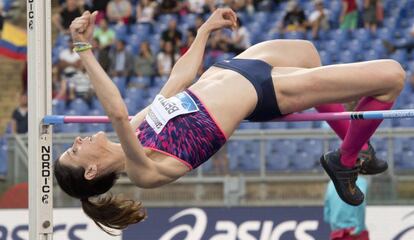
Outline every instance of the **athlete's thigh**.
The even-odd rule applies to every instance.
[[[279,108],[283,114],[301,111],[314,107],[322,103],[333,100],[338,100],[338,102],[346,102],[335,98],[341,94],[331,90],[329,84],[324,84],[323,80],[312,78],[317,74],[313,74],[314,69],[287,67],[274,67],[272,70],[272,75],[273,83]]]
[[[319,55],[311,42],[302,40],[272,40],[259,43],[250,47],[240,54],[236,56],[236,58],[253,59],[257,59],[262,60],[266,62],[274,67],[292,67],[311,68],[320,66],[321,64]]]
[[[352,101],[364,96],[373,96],[380,100],[385,101],[392,99],[395,95],[399,93],[399,85],[403,84],[403,77],[395,63],[391,61],[373,61],[367,62],[326,66],[308,69],[283,68],[273,67],[272,76],[278,103],[281,112],[285,114],[300,111],[326,103],[340,103]]]

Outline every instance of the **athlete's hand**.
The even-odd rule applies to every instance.
[[[98,13],[97,11],[93,12],[92,14],[88,11],[87,11],[83,13],[81,17],[75,18],[72,22],[70,26],[70,30],[72,37],[73,42],[90,42],[92,39],[92,37],[95,25],[95,20]]]
[[[237,16],[235,12],[232,9],[228,8],[219,8],[212,13],[212,14],[200,28],[200,29],[204,29],[208,32],[210,32],[224,27],[233,28],[237,27]]]

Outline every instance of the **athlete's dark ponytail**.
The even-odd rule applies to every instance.
[[[104,231],[111,235],[115,235],[104,227],[121,230],[125,229],[128,225],[137,223],[141,221],[146,218],[146,214],[142,207],[141,203],[136,201],[123,199],[119,196],[109,196],[101,197],[96,200],[91,201],[87,198],[81,200],[83,209],[86,214]]]
[[[146,218],[146,214],[140,202],[124,199],[120,196],[107,195],[98,197],[99,195],[108,191],[114,184],[118,177],[116,173],[112,173],[90,180],[86,180],[84,177],[85,170],[82,168],[76,168],[62,165],[59,160],[55,160],[54,169],[54,173],[58,183],[62,190],[72,197],[79,198],[81,201],[84,212],[104,231],[111,235],[115,235],[108,229],[105,229],[105,227],[122,230],[131,224],[137,223]]]

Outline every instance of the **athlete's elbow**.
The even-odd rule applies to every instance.
[[[113,121],[118,122],[129,121],[129,117],[127,113],[117,113],[113,114],[108,114],[110,119]]]
[[[115,108],[111,111],[107,113],[109,117],[112,121],[117,121],[117,122],[126,120],[127,122],[128,120],[128,112],[125,106],[119,108]]]

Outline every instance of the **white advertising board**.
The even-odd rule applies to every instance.
[[[90,240],[94,239],[109,240],[121,240],[121,236],[112,237],[104,232],[95,225],[95,223],[86,216],[81,209],[75,208],[71,209],[56,209],[53,211],[54,219],[53,221],[54,225],[54,232],[53,239],[61,240],[78,239],[85,239]],[[0,210],[0,240],[29,240],[28,223],[28,211],[22,209],[20,210]]]
[[[377,240],[414,240],[414,206],[371,206],[367,207],[366,218],[366,223],[370,233],[370,239]]]
[[[366,223],[370,233],[370,239],[377,240],[414,240],[414,206],[368,206],[366,214]],[[53,239],[64,240],[71,239],[84,239],[89,240],[93,239],[104,240],[122,240],[121,236],[112,237],[105,233],[95,225],[93,221],[86,216],[81,209],[75,208],[71,209],[54,209],[54,234]],[[28,240],[28,214],[27,210],[0,210],[0,240]],[[127,240],[132,239],[137,240],[140,235],[140,239],[151,240],[144,234],[147,227],[156,232],[156,229],[161,229],[159,234],[163,235],[162,228],[159,224],[162,219],[168,219],[170,212],[179,211],[173,208],[163,208],[161,209],[151,209],[152,217],[154,224],[150,224],[151,221],[146,221],[149,225],[142,229],[136,229],[132,227],[124,233],[123,239]],[[261,208],[248,208],[252,215],[255,213],[262,217]],[[220,218],[225,217],[228,221],[228,216],[215,215],[211,212],[215,209],[208,209],[211,218],[216,217]],[[291,207],[289,212],[303,212],[302,208]],[[317,212],[322,214],[322,207]],[[236,221],[241,216],[234,216]],[[213,219],[208,219],[214,223]],[[320,215],[314,217],[322,217]],[[309,234],[314,232],[308,232]]]

